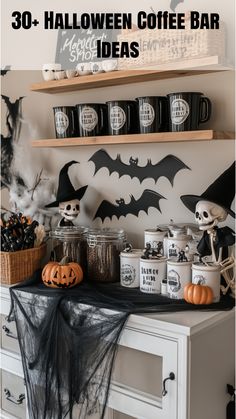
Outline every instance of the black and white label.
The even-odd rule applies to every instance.
[[[121,267],[121,284],[128,287],[133,284],[136,278],[136,271],[134,267],[132,265],[128,264],[123,264]]]
[[[122,128],[125,125],[126,121],[126,115],[123,109],[119,106],[113,106],[110,111],[110,120],[111,128],[114,130],[118,130]]]
[[[84,107],[81,112],[80,115],[79,121],[82,128],[87,131],[90,132],[95,128],[98,122],[98,115],[94,108],[87,106],[89,107]]]
[[[69,120],[67,115],[63,112],[61,111],[59,111],[55,113],[55,124],[57,133],[60,135],[64,134],[68,128],[69,124]]]
[[[171,119],[173,124],[178,125],[179,125],[185,122],[189,115],[190,111],[189,104],[183,99],[174,99],[171,106]]]
[[[140,124],[144,127],[148,127],[153,124],[155,117],[155,111],[152,105],[148,103],[142,103],[144,104],[140,105],[139,110]]]
[[[168,284],[169,290],[173,293],[177,293],[181,288],[180,275],[173,269],[168,272]]]

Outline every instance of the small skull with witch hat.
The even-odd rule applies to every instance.
[[[68,170],[70,166],[79,162],[71,161],[62,167],[59,176],[59,181],[56,199],[53,203],[51,203],[46,206],[47,208],[54,207],[59,207],[59,212],[62,217],[58,225],[59,227],[68,226],[74,226],[73,222],[78,216],[80,212],[80,201],[84,195],[87,189],[87,185],[77,190],[75,190],[69,178],[68,174]]]

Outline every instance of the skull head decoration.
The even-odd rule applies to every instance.
[[[195,211],[195,219],[199,226],[199,230],[205,231],[213,229],[219,222],[224,222],[227,217],[228,214],[226,210],[220,206],[212,202],[202,200],[197,203]]]
[[[57,200],[51,203],[46,206],[47,208],[54,207],[58,207],[59,212],[62,218],[59,222],[58,227],[66,226],[73,226],[73,222],[78,216],[80,212],[80,202],[87,188],[87,185],[80,188],[76,190],[73,186],[68,175],[68,171],[69,167],[78,162],[74,161],[70,161],[70,162],[64,165],[60,172],[59,177],[59,181],[56,199]]]
[[[69,201],[65,202],[61,202],[59,205],[59,212],[62,216],[65,219],[69,221],[74,221],[78,216],[80,212],[80,201],[77,199],[76,199]]]

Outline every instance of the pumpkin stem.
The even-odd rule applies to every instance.
[[[65,265],[69,263],[70,261],[71,263],[71,258],[67,256],[64,256],[59,263],[59,265]]]

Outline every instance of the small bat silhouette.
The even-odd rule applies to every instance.
[[[173,187],[174,180],[175,176],[180,170],[185,169],[192,170],[187,166],[179,159],[172,155],[168,155],[160,161],[153,165],[150,159],[148,159],[146,166],[138,166],[138,159],[134,159],[131,157],[128,164],[123,163],[119,154],[117,155],[116,159],[112,159],[108,153],[104,150],[100,149],[92,155],[92,157],[88,160],[91,161],[95,164],[95,171],[94,176],[101,168],[106,167],[110,173],[117,172],[120,178],[121,176],[128,175],[132,178],[138,178],[141,184],[144,179],[151,178],[157,182],[160,177],[163,176],[167,178],[170,182]]]
[[[9,70],[10,72],[10,66],[6,66],[5,68],[1,70],[1,76],[5,76],[6,75]]]
[[[179,4],[184,2],[184,0],[171,0],[170,7],[173,12],[175,12],[175,10],[178,5]]]
[[[137,218],[140,211],[145,211],[148,215],[148,210],[151,206],[157,209],[161,212],[159,204],[160,199],[166,199],[166,198],[154,191],[146,189],[137,201],[133,196],[134,195],[130,195],[131,199],[130,203],[126,204],[123,198],[116,200],[116,205],[106,200],[103,200],[98,209],[93,219],[100,218],[104,223],[105,218],[108,217],[112,220],[112,217],[115,216],[119,219],[122,216],[126,217],[129,214],[135,215]]]

